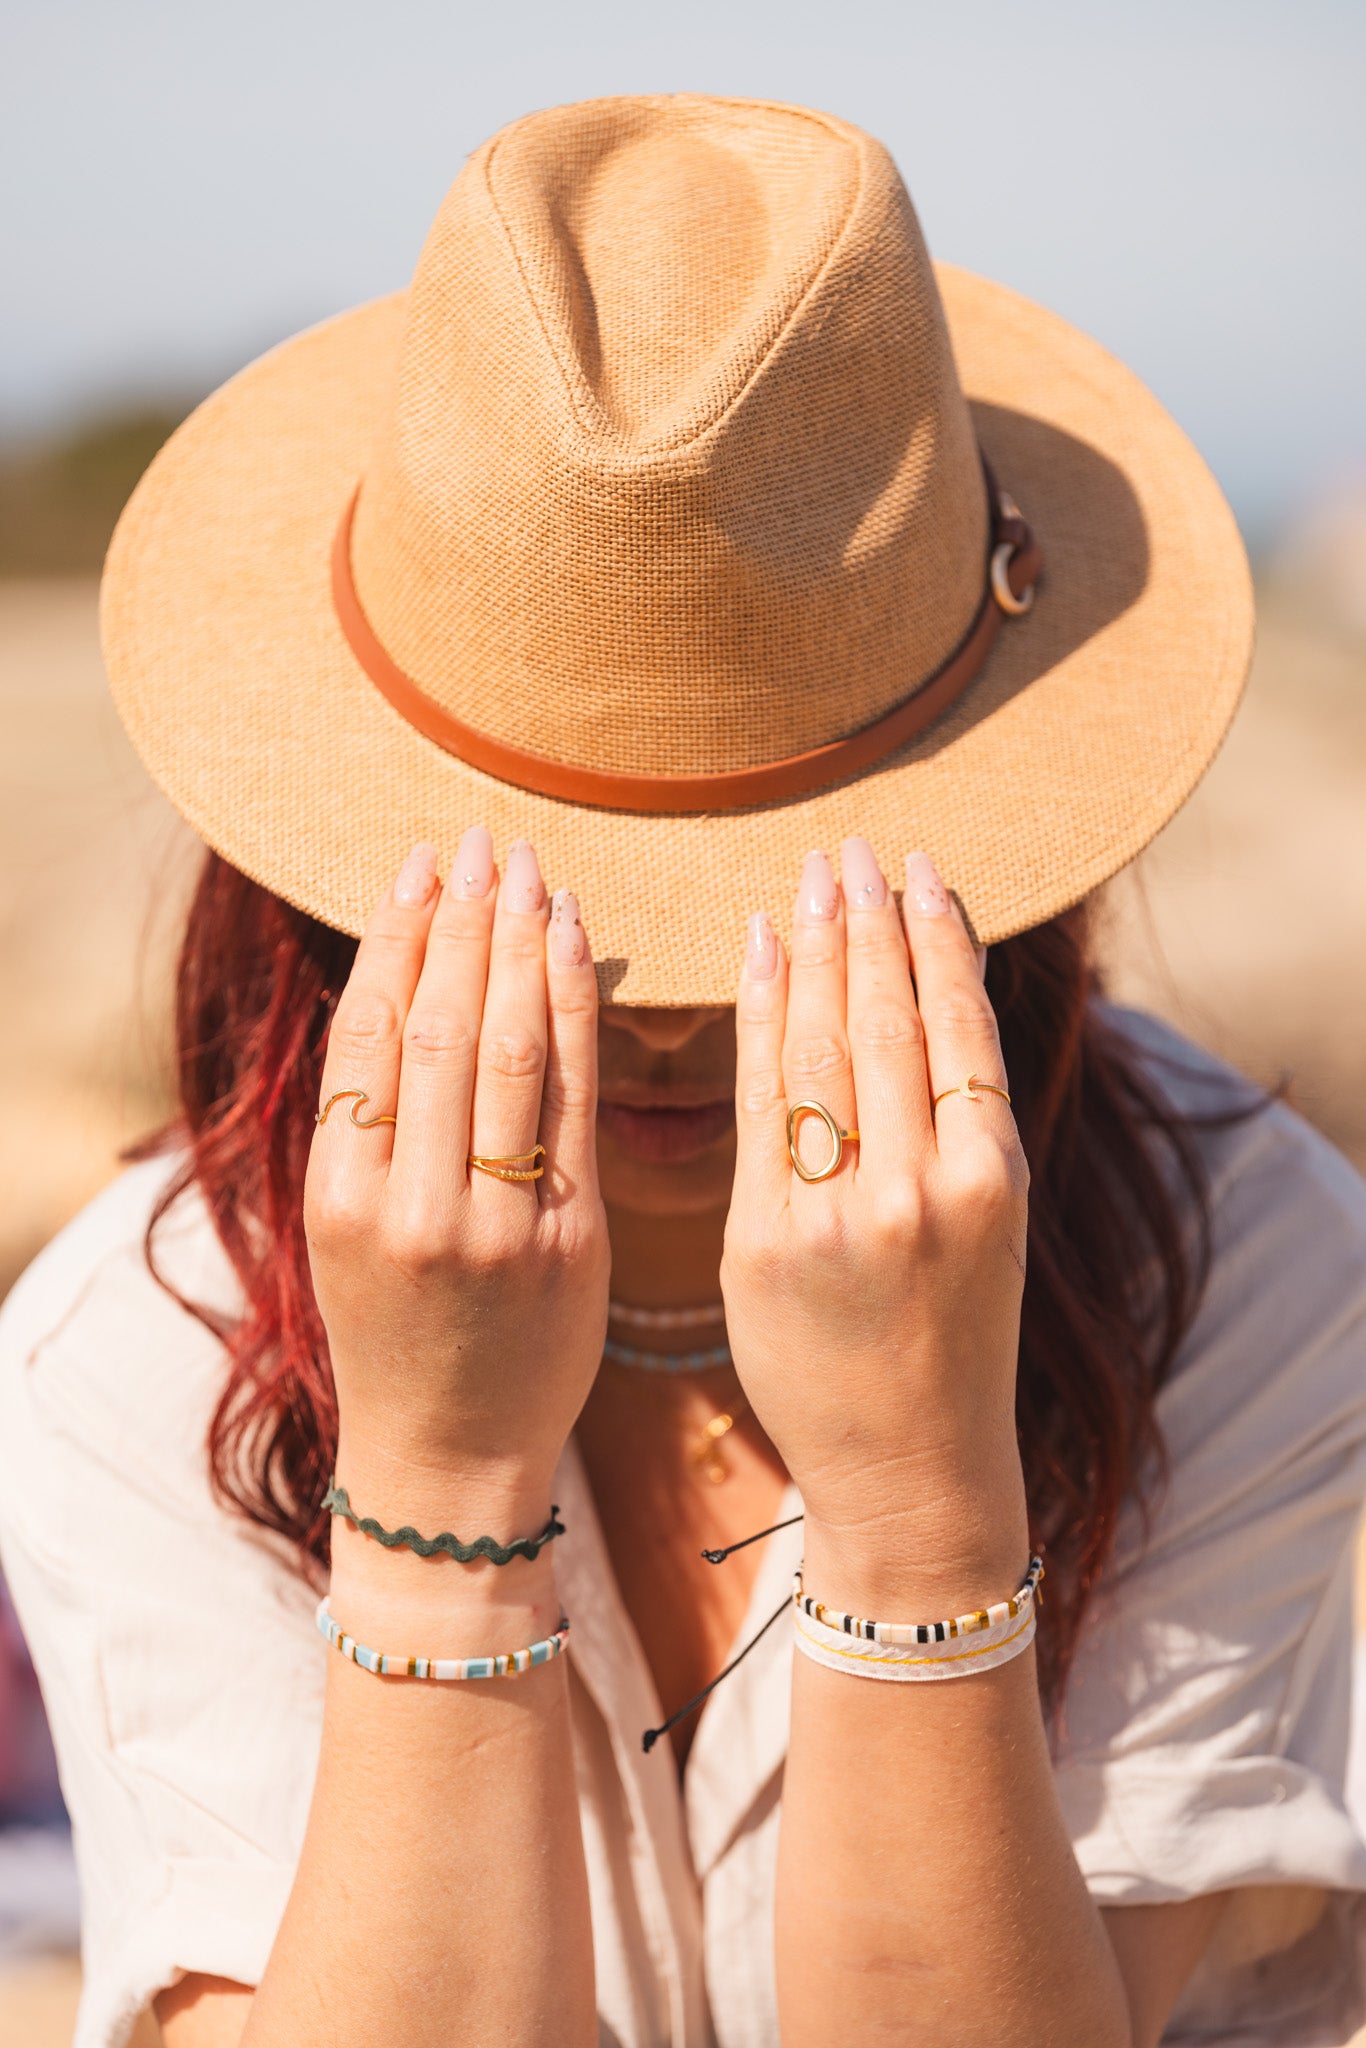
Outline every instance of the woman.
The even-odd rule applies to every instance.
[[[520,121],[471,159],[445,203],[409,294],[300,337],[210,400],[155,463],[119,529],[107,572],[106,647],[119,706],[152,769],[213,846],[191,911],[179,990],[183,1120],[41,1260],[6,1311],[0,1496],[8,1567],[46,1686],[84,1862],[88,1928],[81,2048],[119,2041],[153,2000],[170,2048],[366,2041],[660,2044],[1330,2042],[1358,2023],[1365,1851],[1343,1802],[1351,1534],[1363,1487],[1362,1187],[1316,1138],[1159,1028],[1098,1003],[1078,903],[1171,815],[1217,747],[1247,666],[1251,602],[1235,531],[1208,473],[1152,399],[1092,343],[1001,289],[931,268],[891,160],[848,125],[786,107],[684,99],[592,103]]]

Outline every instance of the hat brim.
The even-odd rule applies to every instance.
[[[101,617],[105,657],[118,709],[149,771],[196,831],[245,873],[324,922],[357,934],[412,842],[428,838],[449,860],[466,825],[486,823],[500,851],[516,836],[533,841],[549,883],[577,889],[605,996],[640,1005],[702,1005],[733,1001],[747,912],[767,907],[784,933],[803,853],[862,831],[895,884],[907,849],[930,851],[986,944],[1046,920],[1079,900],[1131,860],[1182,805],[1215,754],[1236,708],[1252,651],[1253,597],[1246,558],[1232,514],[1203,460],[1164,409],[1120,362],[1068,323],[998,284],[937,266],[959,370],[988,460],[1041,539],[1046,568],[1032,612],[1004,624],[988,662],[955,708],[918,739],[855,779],[801,799],[725,815],[654,816],[586,808],[525,792],[468,766],[410,728],[361,670],[334,617],[328,562],[339,517],[366,465],[394,384],[404,296],[369,303],[292,339],[244,370],[197,409],[156,458],[123,514],[106,565]]]

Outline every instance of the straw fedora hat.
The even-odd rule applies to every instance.
[[[905,189],[886,150],[847,122],[779,104],[680,96],[605,100],[540,112],[510,125],[469,159],[439,211],[409,291],[350,311],[279,346],[205,401],[156,458],[125,510],[107,558],[102,617],[106,660],[121,717],[156,780],[201,835],[246,873],[322,920],[356,933],[411,842],[428,837],[448,859],[468,823],[534,841],[549,881],[578,889],[606,995],[666,1006],[731,1001],[747,911],[767,906],[784,925],[804,851],[862,830],[893,878],[911,846],[931,851],[985,943],[1040,922],[1076,901],[1138,853],[1191,792],[1231,721],[1250,657],[1253,599],[1232,514],[1189,440],[1126,368],[1068,324],[997,284],[930,261]]]

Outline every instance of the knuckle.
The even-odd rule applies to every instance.
[[[380,1247],[386,1262],[406,1277],[420,1282],[437,1272],[449,1269],[460,1257],[463,1248],[452,1220],[439,1214],[428,1203],[409,1200],[391,1205],[379,1233]]]
[[[921,1007],[927,1026],[938,1031],[950,1032],[958,1031],[979,1037],[986,1035],[995,1043],[996,1027],[994,1014],[983,988],[962,987],[939,992]]]
[[[559,1020],[571,1020],[590,1019],[595,1015],[598,1004],[596,982],[592,975],[574,974],[556,977],[553,987],[552,1015]]]
[[[889,1003],[875,1003],[851,1020],[851,1031],[862,1046],[873,1053],[908,1054],[919,1049],[923,1042],[923,1030],[916,1012],[908,1006]]]
[[[482,1078],[515,1082],[540,1078],[544,1063],[546,1047],[538,1034],[525,1026],[509,1026],[483,1035],[479,1048],[479,1067]]]
[[[404,1036],[404,1056],[422,1064],[428,1063],[445,1065],[470,1058],[474,1050],[474,1035],[468,1020],[457,1012],[425,1005],[420,1011],[410,1016]]]
[[[803,1258],[818,1263],[834,1263],[842,1260],[847,1248],[847,1234],[842,1210],[834,1201],[821,1199],[796,1204],[795,1227]]]
[[[347,987],[340,999],[331,1029],[331,1039],[362,1051],[388,1043],[398,1037],[401,1026],[397,1004],[385,990],[374,987]]]
[[[880,1190],[875,1209],[875,1224],[882,1237],[898,1244],[920,1238],[926,1223],[926,1204],[923,1190],[915,1180],[892,1180]]]
[[[972,1146],[959,1162],[954,1176],[956,1204],[972,1218],[985,1227],[994,1226],[1013,1210],[1021,1190],[1012,1154],[988,1138]]]
[[[844,1041],[833,1034],[816,1034],[800,1038],[789,1050],[788,1059],[792,1075],[797,1082],[817,1082],[846,1071],[849,1063],[848,1049]]]
[[[744,1117],[759,1120],[769,1119],[779,1111],[785,1111],[787,1097],[782,1075],[775,1067],[765,1067],[747,1073],[741,1082],[738,1094],[739,1108]]]
[[[595,1115],[597,1090],[590,1076],[557,1066],[546,1073],[542,1098],[544,1107],[550,1115],[577,1120],[589,1120]]]

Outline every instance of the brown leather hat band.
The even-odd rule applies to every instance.
[[[562,763],[511,745],[464,723],[435,703],[389,656],[366,619],[353,583],[350,541],[359,484],[344,510],[331,553],[335,613],[353,653],[372,682],[409,724],[447,751],[482,772],[527,791],[584,805],[646,813],[694,813],[732,810],[801,795],[835,783],[878,762],[924,730],[959,697],[982,668],[1005,615],[990,580],[968,634],[941,668],[889,711],[853,733],[796,756],[745,768],[687,775],[616,772]],[[1000,558],[1007,587],[1016,599],[1027,599],[1041,568],[1041,552],[1011,499],[999,493],[988,470],[987,481],[992,513],[992,538],[988,567]]]

